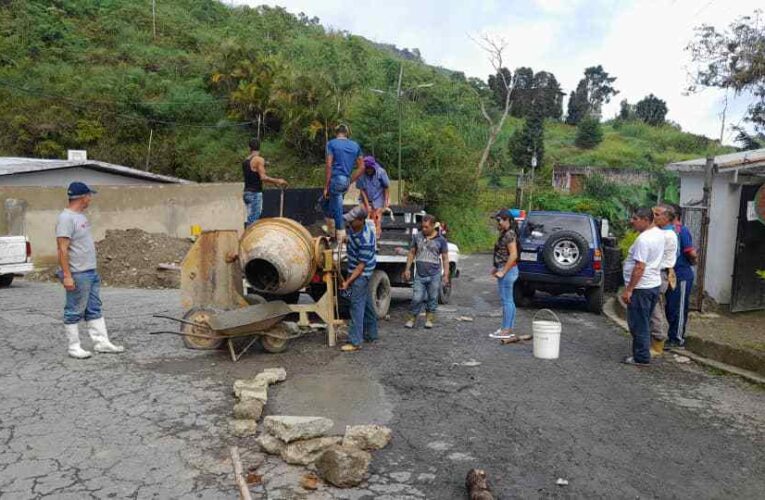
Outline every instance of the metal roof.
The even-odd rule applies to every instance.
[[[765,149],[759,149],[755,150],[745,151],[716,156],[714,159],[716,173],[737,172],[759,175],[765,175]],[[706,157],[696,159],[672,163],[668,164],[666,168],[671,171],[684,172],[703,172],[706,162]]]
[[[93,160],[76,161],[10,157],[0,157],[0,176],[7,175],[14,175],[53,170],[81,167],[128,177],[150,180],[160,183],[187,184],[192,182],[184,179],[156,174],[124,166]]]

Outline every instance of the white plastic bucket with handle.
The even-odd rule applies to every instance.
[[[559,356],[561,329],[561,323],[556,314],[552,311],[548,309],[541,309],[535,314],[532,322],[533,334],[533,354],[535,358],[544,359],[557,359]],[[554,317],[555,321],[547,320],[538,320],[537,316],[544,312],[548,313]]]

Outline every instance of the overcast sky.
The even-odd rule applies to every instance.
[[[693,36],[693,27],[705,23],[724,28],[738,16],[752,14],[762,2],[750,0],[483,0],[475,2],[460,0],[354,0],[279,0],[271,2],[252,0],[223,0],[226,4],[279,5],[294,13],[303,12],[310,17],[317,16],[325,27],[353,32],[375,41],[394,44],[401,48],[418,48],[426,62],[485,79],[492,71],[485,54],[469,37],[487,34],[507,41],[506,58],[508,67],[531,66],[535,71],[546,70],[554,73],[567,93],[575,87],[585,67],[600,64],[613,76],[618,78],[614,85],[622,92],[604,109],[604,118],[617,114],[619,101],[624,98],[633,103],[652,92],[668,102],[668,119],[678,122],[686,130],[716,138],[720,135],[720,116],[724,93],[710,89],[691,96],[683,95],[689,81],[690,57],[684,49]],[[745,108],[745,99],[730,99],[727,123],[739,124]],[[726,129],[725,142],[731,143],[734,134]]]

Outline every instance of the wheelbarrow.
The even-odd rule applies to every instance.
[[[225,311],[201,307],[192,308],[181,318],[164,315],[154,315],[154,317],[175,321],[181,324],[180,331],[157,331],[150,334],[169,334],[182,336],[187,348],[207,350],[218,349],[225,343],[234,362],[238,361],[258,341],[265,351],[272,353],[278,353],[286,350],[290,340],[297,338],[312,330],[311,326],[302,328],[295,322],[284,321],[284,318],[293,312],[292,308],[283,301],[273,301]],[[237,340],[248,337],[248,342],[237,348]]]

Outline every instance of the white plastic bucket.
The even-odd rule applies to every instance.
[[[546,309],[542,309],[536,313],[532,321],[533,333],[533,354],[535,358],[544,359],[558,359],[559,353],[561,330],[561,323],[553,311]],[[537,317],[541,312],[547,312],[555,318],[555,321],[547,320],[538,320]]]

